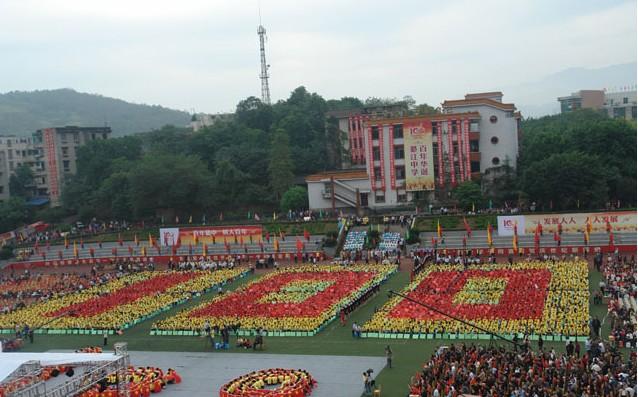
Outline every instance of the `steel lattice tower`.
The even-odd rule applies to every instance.
[[[258,33],[260,42],[261,73],[260,75],[261,83],[261,90],[262,102],[266,104],[270,104],[270,93],[268,81],[269,76],[268,71],[269,66],[266,62],[265,49],[266,31],[264,27],[260,24],[258,29]]]

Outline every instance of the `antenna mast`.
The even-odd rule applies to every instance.
[[[262,102],[266,104],[270,104],[270,93],[268,79],[269,78],[268,71],[270,65],[266,64],[265,48],[266,32],[265,28],[261,24],[261,13],[259,7],[259,22],[258,33],[260,44],[261,74],[260,72]]]

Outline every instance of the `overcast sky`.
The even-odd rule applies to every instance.
[[[487,0],[433,1],[261,0],[262,23],[268,31],[267,60],[270,65],[272,100],[285,99],[293,88],[303,85],[327,98],[412,95],[418,102],[438,104],[443,100],[457,98],[470,91],[493,90],[526,83],[571,67],[595,68],[636,61],[636,1],[611,0]],[[157,104],[179,109],[212,112],[232,111],[238,101],[250,95],[259,96],[258,0],[172,0],[0,0],[0,92],[66,87],[140,103]]]

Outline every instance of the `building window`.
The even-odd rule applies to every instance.
[[[512,111],[507,111],[506,113],[506,117],[509,118],[513,118],[514,116],[514,112]]]
[[[332,194],[332,183],[324,183],[324,193],[327,194]]]
[[[373,160],[375,161],[379,161],[380,159],[380,148],[376,147],[377,148],[373,148]]]
[[[381,175],[381,168],[379,167],[374,167],[374,173],[375,177],[377,177]]]
[[[492,164],[496,166],[500,164],[500,159],[498,157],[494,157],[493,159],[492,157]]]
[[[479,152],[479,141],[477,140],[470,140],[470,152]]]
[[[13,159],[13,154],[12,150],[9,150],[7,151],[8,155],[8,159],[11,160]]]
[[[621,107],[615,107],[617,108],[613,108],[613,117],[616,118],[624,118],[625,116],[625,108]]]
[[[378,140],[379,138],[379,127],[377,126],[373,126],[372,128],[371,126],[371,131],[372,139],[374,140]]]
[[[385,196],[383,192],[379,193],[378,191],[376,194],[375,192],[375,202],[378,203],[385,203]]]
[[[102,137],[105,141],[107,138],[107,133],[103,133],[102,136]]]
[[[397,201],[401,203],[403,203],[407,202],[407,194],[403,193],[404,194],[398,194],[397,197]]]
[[[480,172],[480,162],[478,161],[472,161],[470,165],[471,165],[471,173],[473,173]]]
[[[68,160],[63,160],[63,168],[64,172],[70,172],[70,161]]]
[[[402,146],[395,146],[394,148],[394,152],[395,160],[400,159],[404,159],[404,147]]]
[[[0,194],[3,194],[4,192],[4,186],[0,186]]]
[[[9,170],[12,171],[14,170],[14,164],[11,160],[9,163]]]
[[[62,152],[62,156],[64,157],[68,157],[68,147],[63,147],[61,148]]]
[[[498,119],[496,115],[492,115],[491,117],[490,115],[490,122],[494,124],[495,123],[499,120]]]
[[[405,179],[405,167],[403,166],[399,166],[395,167],[395,176],[397,180],[401,180]]]
[[[623,104],[628,104],[628,97],[623,97]]]
[[[80,133],[77,132],[73,133],[73,137],[74,143],[79,144],[80,142],[79,134]]]
[[[395,124],[393,128],[393,134],[395,139],[398,139],[403,138],[403,125],[401,124]]]
[[[494,136],[493,136],[490,141],[493,144],[497,144],[499,141],[498,137]]]
[[[477,122],[471,122],[469,128],[469,132],[479,132],[479,123]]]

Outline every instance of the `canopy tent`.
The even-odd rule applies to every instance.
[[[98,353],[4,353],[0,352],[0,382],[4,381],[7,377],[16,371],[23,364],[35,362],[40,364],[40,366],[53,366],[94,362],[104,362],[115,361],[121,357],[114,354]]]

